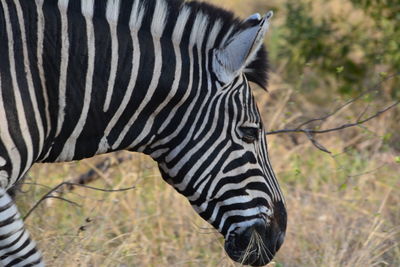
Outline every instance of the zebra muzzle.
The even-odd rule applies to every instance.
[[[258,222],[253,225],[245,229],[239,229],[238,233],[231,234],[227,239],[225,243],[225,249],[230,258],[235,261],[245,265],[258,266],[262,266],[268,264],[272,259],[281,246],[284,240],[285,233],[280,231],[278,227],[273,224],[269,226],[262,222]]]

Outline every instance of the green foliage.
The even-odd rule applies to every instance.
[[[344,12],[334,13],[329,6],[334,1],[314,1],[302,0],[300,1],[287,1],[286,6],[287,16],[280,32],[280,42],[276,60],[287,59],[288,63],[285,70],[286,79],[290,82],[297,80],[303,73],[305,67],[312,66],[313,77],[322,84],[332,77],[338,82],[338,91],[342,94],[353,95],[365,85],[372,84],[378,79],[399,72],[400,68],[400,1],[347,0],[351,7]],[[400,89],[394,87],[387,92],[390,97],[395,98],[400,96]],[[400,82],[398,77],[394,84]],[[352,15],[358,18],[353,19]]]

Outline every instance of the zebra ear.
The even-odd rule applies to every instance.
[[[235,34],[226,41],[222,48],[215,49],[213,57],[213,69],[219,81],[225,84],[227,84],[231,82],[253,61],[262,45],[264,37],[269,27],[269,21],[273,15],[272,11],[270,11],[262,18],[256,14],[251,16],[245,20],[245,23],[251,23],[251,26]]]

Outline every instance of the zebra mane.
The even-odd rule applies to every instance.
[[[204,37],[208,37],[210,46],[205,47],[207,50],[224,47],[232,36],[245,29],[254,25],[257,21],[256,19],[244,21],[238,18],[231,12],[207,3],[194,1],[186,2],[182,0],[82,0],[82,7],[75,6],[75,8],[82,8],[84,15],[93,15],[93,17],[104,18],[110,23],[120,25],[129,25],[130,30],[135,30],[144,29],[151,33],[153,37],[162,38],[171,38],[176,44],[186,43],[190,46],[198,46],[203,45]],[[268,78],[268,69],[267,52],[264,46],[262,46],[252,61],[244,69],[244,73],[249,81],[256,83],[266,90]],[[73,8],[77,1],[70,1],[68,8]],[[90,2],[94,2],[93,10],[88,9]],[[64,0],[59,0],[59,4],[63,2],[69,2]]]
[[[217,23],[222,23],[219,32],[219,40],[216,41],[213,48],[220,48],[226,46],[229,40],[229,38],[259,22],[256,20],[250,20],[244,21],[238,18],[231,12],[208,3],[192,1],[194,2],[184,2],[182,6],[187,6],[196,17],[204,17],[208,23],[207,26],[214,25]],[[245,68],[244,72],[248,80],[257,84],[266,90],[268,82],[268,53],[264,46],[262,46],[253,59]],[[166,2],[176,2],[176,0]],[[203,29],[205,33],[207,29]],[[197,31],[202,33],[202,30]]]

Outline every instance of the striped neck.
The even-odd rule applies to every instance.
[[[247,24],[239,21],[230,13],[203,3],[192,2],[186,3],[175,0],[153,0],[131,1],[113,0],[107,1],[38,0],[34,1],[19,1],[27,34],[27,40],[33,77],[38,77],[34,84],[43,91],[44,104],[40,106],[43,116],[43,124],[45,136],[39,161],[66,161],[84,158],[99,154],[122,149],[129,149],[152,154],[156,152],[149,149],[157,140],[164,144],[171,131],[176,132],[176,125],[183,122],[174,116],[184,107],[199,108],[200,100],[205,101],[213,87],[213,76],[210,57],[214,48],[224,46],[228,39]],[[13,21],[13,27],[21,29],[21,22]],[[10,4],[10,10],[15,13],[16,5]]]
[[[128,149],[152,154],[150,146],[161,139],[165,141],[177,124],[176,112],[185,107],[195,107],[212,91],[211,74],[208,70],[210,51],[224,36],[222,29],[229,27],[220,19],[216,19],[213,24],[210,16],[198,9],[205,8],[200,4],[183,4],[175,10],[170,6],[173,1],[135,1],[128,9],[126,1],[108,1],[108,5],[94,5],[93,1],[85,1],[78,7],[75,1],[60,0],[57,4],[46,0],[38,9],[43,11],[43,25],[37,24],[34,32],[43,29],[45,38],[43,44],[45,48],[56,45],[56,49],[43,49],[45,81],[58,86],[47,86],[51,113],[58,115],[52,117],[51,132],[42,156],[44,161],[67,161],[90,157],[94,155],[122,149]]]

